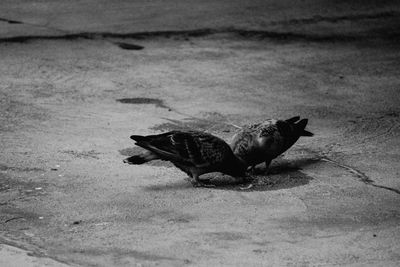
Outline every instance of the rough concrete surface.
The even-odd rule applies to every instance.
[[[395,1],[145,1],[12,1],[0,3],[0,266],[400,266],[400,38],[400,5]],[[301,139],[281,157],[274,161],[268,175],[258,174],[251,190],[241,190],[239,186],[226,183],[225,177],[217,173],[209,174],[217,183],[216,188],[193,188],[182,172],[164,161],[138,166],[123,165],[122,159],[140,150],[128,137],[132,134],[160,133],[172,129],[196,129],[208,131],[229,141],[237,126],[270,118],[288,118],[296,115],[309,118],[309,130],[315,133],[314,137]]]

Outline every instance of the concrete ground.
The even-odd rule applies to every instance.
[[[352,266],[400,266],[400,261],[400,20],[400,5],[395,1],[168,1],[61,1],[5,0],[0,5],[0,223],[0,266]],[[173,129],[198,129],[208,131],[228,141],[238,125],[270,118],[288,118],[296,115],[309,118],[309,130],[315,133],[314,137],[301,139],[282,157],[273,162],[269,175],[258,174],[251,190],[242,190],[236,185],[222,184],[214,188],[193,188],[182,172],[163,161],[134,167],[123,164],[122,159],[140,150],[128,139],[131,134],[159,133]],[[217,181],[226,178],[216,173],[209,175]]]

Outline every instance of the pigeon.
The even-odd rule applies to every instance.
[[[231,142],[231,147],[235,155],[243,161],[249,167],[254,171],[257,164],[265,162],[267,172],[272,160],[287,150],[302,136],[313,136],[313,133],[305,130],[305,128],[308,122],[308,119],[304,119],[300,120],[300,115],[286,120],[282,120],[270,119],[263,122],[245,126],[234,135]]]
[[[235,177],[244,177],[247,166],[240,159],[236,157],[228,144],[223,140],[215,136],[208,133],[197,131],[170,131],[163,134],[142,136],[140,135],[132,135],[130,138],[136,142],[135,144],[145,149],[141,154],[135,155],[125,159],[124,163],[139,165],[154,160],[163,160],[172,162],[179,169],[188,174],[194,186],[206,186],[199,179],[200,175],[212,172],[220,172]]]

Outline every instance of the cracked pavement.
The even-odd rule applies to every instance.
[[[0,9],[0,208],[0,265],[5,266],[359,266],[398,266],[400,262],[400,170],[399,47],[400,5],[395,1],[334,1],[173,1],[39,1],[5,0]],[[273,161],[269,175],[259,173],[252,189],[242,190],[237,186],[222,183],[226,177],[219,174],[208,175],[219,182],[217,188],[193,188],[182,172],[165,162],[158,161],[139,166],[124,166],[122,159],[138,151],[129,138],[130,134],[150,134],[176,129],[196,129],[208,131],[228,141],[239,125],[268,118],[288,118],[296,115],[309,118],[309,130],[316,134],[311,138],[302,138],[281,157]]]

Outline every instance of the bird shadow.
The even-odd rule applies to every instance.
[[[280,158],[275,160],[271,165],[267,171],[264,165],[248,176],[251,178],[249,182],[242,184],[221,184],[215,187],[218,189],[222,190],[245,191],[268,191],[292,188],[308,184],[313,178],[301,171],[304,167],[320,162],[320,158],[314,157],[309,158],[298,158],[289,160]]]
[[[286,159],[276,159],[271,165],[267,174],[265,167],[259,168],[254,174],[250,174],[245,178],[250,178],[248,182],[240,181],[238,184],[238,180],[230,176],[219,173],[211,173],[203,175],[201,180],[205,186],[198,189],[206,188],[209,189],[239,191],[243,192],[260,191],[267,191],[292,188],[308,184],[313,178],[300,170],[305,167],[320,162],[320,158],[313,157],[311,158],[301,158],[288,160]],[[171,183],[160,185],[152,185],[144,187],[146,191],[180,190],[186,190],[195,189],[190,182],[188,178],[186,179]]]

